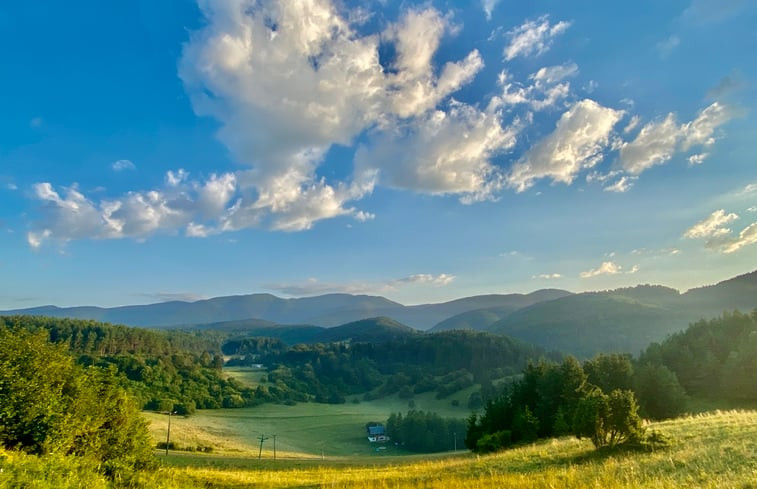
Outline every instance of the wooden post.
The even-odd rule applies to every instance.
[[[265,434],[261,434],[259,438],[260,443],[259,454],[258,459],[261,459],[262,454],[262,450],[263,442],[269,438],[264,435]]]

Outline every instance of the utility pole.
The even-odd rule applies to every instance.
[[[273,437],[273,457],[275,461],[276,459],[276,434],[274,434]]]
[[[263,434],[262,433],[259,437],[260,444],[259,453],[258,459],[260,460],[262,455],[262,450],[263,442],[268,439],[270,438],[268,437],[267,437]]]
[[[454,439],[454,450],[456,453],[457,449],[457,441],[456,432],[453,433]]]
[[[167,458],[169,449],[170,439],[171,419],[171,415],[176,413],[174,412],[168,411],[168,412],[164,414],[168,414],[168,423],[167,434],[165,451],[165,455]]]

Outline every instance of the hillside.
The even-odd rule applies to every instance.
[[[314,338],[314,342],[339,342],[349,340],[356,342],[366,342],[375,343],[391,341],[419,334],[419,332],[390,318],[384,317],[373,318],[356,321],[332,328],[324,329],[319,335]]]
[[[590,292],[563,297],[555,300],[540,302],[512,313],[489,325],[486,330],[493,333],[508,335],[547,348],[585,357],[601,352],[619,351],[637,354],[650,343],[660,341],[672,334],[683,330],[690,324],[701,319],[715,317],[728,310],[750,311],[757,307],[757,272],[752,272],[711,286],[694,289],[682,294],[674,289],[660,286],[643,285],[601,292]]]
[[[669,334],[684,328],[694,317],[684,312],[655,305],[645,304],[623,295],[611,293],[584,293],[536,304],[513,313],[489,326],[487,330],[493,333],[506,335],[547,348],[554,349],[586,358],[598,352],[630,352],[636,354],[651,342],[660,340]]]
[[[434,325],[429,331],[434,332],[458,329],[467,329],[485,331],[489,325],[520,309],[540,302],[552,300],[571,295],[572,293],[557,289],[544,289],[527,294],[513,294],[499,297],[498,306],[469,310],[448,318]]]

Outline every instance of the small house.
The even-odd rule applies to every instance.
[[[368,436],[368,440],[372,443],[389,441],[389,438],[386,434],[384,426],[379,424],[373,424],[366,427]]]

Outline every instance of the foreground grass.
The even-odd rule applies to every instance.
[[[266,460],[198,455],[171,456],[164,467],[154,472],[141,474],[129,486],[162,489],[186,489],[199,487],[211,489],[256,488],[442,488],[453,487],[457,489],[501,487],[514,488],[674,488],[685,487],[757,489],[757,411],[730,411],[698,415],[650,425],[675,439],[673,445],[665,450],[647,453],[613,452],[596,452],[589,441],[570,438],[546,441],[482,457],[469,454],[437,457],[334,458],[323,460]],[[51,488],[56,487],[103,487],[102,479],[94,479],[95,484],[87,485],[81,469],[71,465],[70,458],[61,467],[44,465],[44,459],[18,455],[10,462],[0,453],[0,488],[23,487]],[[24,484],[23,471],[39,479],[36,485]],[[69,485],[65,472],[73,475]]]
[[[674,438],[674,446],[661,451],[650,453],[596,452],[588,441],[568,438],[543,442],[483,457],[471,455],[426,460],[387,458],[347,465],[342,461],[326,462],[309,466],[268,466],[262,464],[244,469],[197,467],[176,467],[163,469],[175,485],[165,487],[250,488],[286,488],[309,487],[352,488],[456,487],[460,488],[508,487],[517,488],[676,488],[680,487],[757,488],[757,412],[730,411],[699,415],[655,424],[651,426]]]

